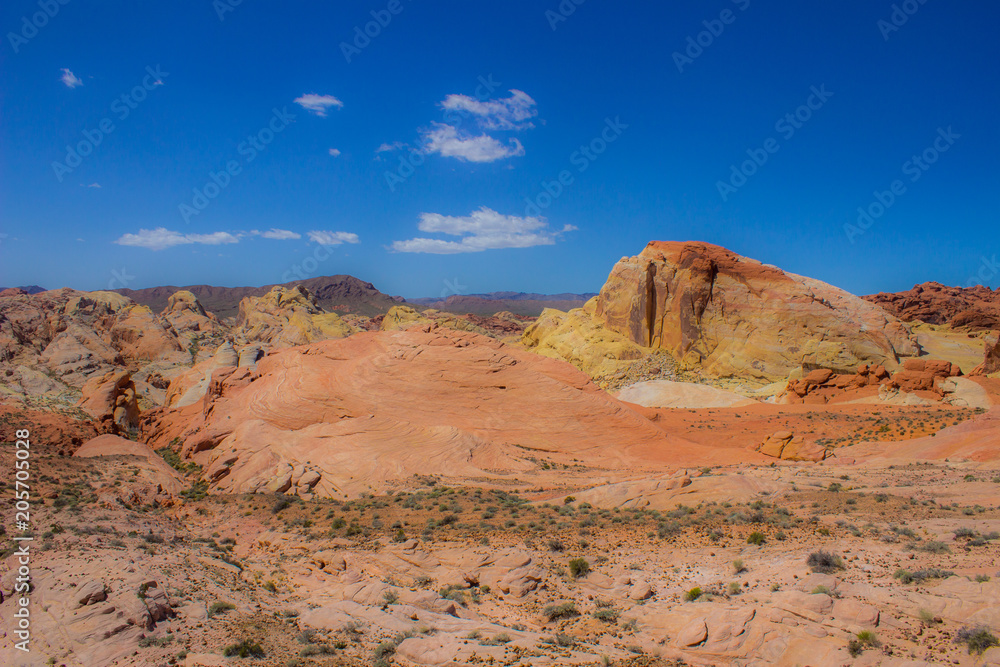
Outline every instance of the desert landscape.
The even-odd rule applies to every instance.
[[[18,429],[30,429],[35,479],[33,585],[35,664],[78,665],[819,665],[1000,665],[1000,406],[1000,349],[995,328],[1000,291],[921,285],[906,293],[862,298],[704,242],[651,242],[640,254],[617,262],[600,292],[578,308],[527,315],[450,313],[390,298],[344,275],[243,295],[211,312],[190,289],[172,292],[160,311],[114,292],[4,290],[0,295],[3,440],[12,444]],[[5,635],[12,642],[18,543],[9,540],[0,590]],[[0,464],[13,466],[15,449],[5,445]],[[7,648],[5,665],[24,659]]]
[[[126,2],[4,0],[0,15],[0,667],[1000,667],[1000,277],[998,207],[1000,3],[902,0],[656,2],[411,0]]]

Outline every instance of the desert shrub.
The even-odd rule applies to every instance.
[[[992,647],[1000,646],[1000,641],[996,636],[992,634],[988,628],[981,626],[976,627],[967,627],[960,629],[956,636],[956,642],[961,642],[966,644],[969,654],[974,654],[980,655]]]
[[[210,606],[208,610],[208,616],[213,617],[218,614],[234,609],[235,609],[235,605],[229,602],[221,601],[217,601]]]
[[[619,617],[619,613],[617,610],[610,608],[602,608],[594,612],[593,617],[598,620],[609,623],[616,623]]]
[[[543,611],[543,615],[549,622],[565,618],[571,618],[579,615],[576,605],[572,602],[567,602],[560,604],[551,604],[546,606]]]
[[[268,580],[263,584],[263,588],[273,593],[277,593],[277,587],[276,583],[272,580]]]
[[[699,587],[694,587],[685,593],[684,598],[687,602],[692,602],[698,599],[703,595],[703,590]]]
[[[976,531],[966,527],[962,527],[955,530],[954,533],[956,539],[963,538],[972,538],[976,536]]]
[[[223,651],[224,657],[236,657],[245,658],[249,657],[258,658],[262,658],[266,655],[259,643],[246,639],[238,643],[227,646]]]
[[[158,647],[162,647],[167,645],[174,640],[173,635],[166,635],[161,637],[154,637],[146,636],[139,640],[138,645],[141,647],[149,647],[153,646]]]
[[[384,605],[392,605],[397,603],[399,599],[398,595],[395,591],[390,589],[385,591],[382,596],[382,600]]]
[[[553,552],[562,552],[566,549],[562,542],[557,539],[550,539],[547,543],[549,550]]]
[[[747,571],[747,567],[742,559],[735,559],[732,563],[735,574],[739,574]]]
[[[590,571],[590,564],[585,558],[574,558],[569,561],[570,574],[575,578],[579,578],[587,575]]]
[[[840,556],[826,551],[820,550],[809,555],[806,562],[813,572],[824,573],[828,574],[838,570],[844,569],[844,564]]]
[[[728,592],[730,596],[739,595],[742,591],[741,585],[737,582],[731,582],[728,587]]]
[[[283,510],[289,507],[292,503],[288,498],[283,497],[276,500],[272,506],[271,509],[272,514],[278,514]]]
[[[942,541],[931,541],[917,547],[919,550],[934,554],[941,554],[950,552],[950,547]]]
[[[831,595],[831,592],[829,588],[823,585],[818,585],[812,590],[811,594],[817,595],[815,594]]]
[[[831,492],[838,492],[842,491],[843,487],[840,483],[834,482],[829,485],[827,490]]]
[[[880,642],[873,632],[865,630],[858,633],[855,638],[849,641],[848,646],[848,652],[853,657],[857,657],[862,654],[865,649],[870,648],[874,648],[880,646]]]
[[[765,536],[762,532],[758,531],[754,531],[748,536],[747,541],[748,544],[752,544],[758,546],[764,544],[765,540]]]

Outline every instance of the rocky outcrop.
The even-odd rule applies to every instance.
[[[216,370],[202,401],[177,410],[163,410],[143,421],[143,438],[158,448],[180,437],[182,457],[200,463],[214,487],[230,492],[290,492],[340,497],[390,487],[416,475],[480,478],[536,470],[540,460],[577,460],[605,468],[630,464],[651,453],[664,457],[680,442],[631,409],[595,387],[587,377],[568,364],[520,351],[478,334],[428,327],[427,331],[363,332],[347,338],[274,351],[257,363],[258,367]]]
[[[667,349],[685,368],[699,368],[710,375],[752,377],[772,380],[787,377],[796,369],[824,368],[847,371],[866,361],[896,367],[901,357],[918,355],[919,349],[904,326],[894,317],[843,290],[751,260],[720,247],[703,243],[652,242],[636,257],[624,258],[617,263],[596,300],[595,317],[606,327],[640,346]]]
[[[826,447],[812,442],[808,442],[802,437],[787,431],[779,431],[767,437],[755,450],[766,456],[783,460],[794,461],[811,461],[815,462],[825,460],[828,451]]]
[[[994,290],[980,285],[966,288],[950,287],[933,281],[915,286],[910,290],[897,293],[881,293],[863,297],[904,321],[918,321],[938,325],[948,325],[954,328],[964,327],[973,330],[986,330],[1000,328],[1000,289]]]
[[[292,288],[275,287],[263,297],[246,297],[240,303],[236,329],[233,334],[248,341],[265,343],[273,347],[285,347],[310,343],[315,341],[347,337],[356,331],[335,313],[325,312],[310,293],[303,287],[297,286]]]
[[[927,392],[943,398],[949,388],[943,381],[949,378],[961,377],[962,373],[958,366],[948,361],[910,358],[904,360],[902,369],[892,375],[881,365],[860,364],[855,373],[835,373],[828,369],[815,369],[798,379],[790,380],[783,395],[777,401],[786,404],[824,404],[857,397],[853,392],[869,387],[879,387],[878,394],[884,402],[902,393]]]
[[[139,420],[139,411],[135,385],[127,371],[111,371],[101,376],[91,378],[82,389],[82,396],[78,405],[102,425],[106,433],[126,433],[137,429]]]
[[[984,358],[983,363],[976,367],[970,374],[974,376],[983,376],[996,373],[1000,373],[1000,331],[992,337],[987,337],[984,342]]]
[[[588,301],[583,308],[571,310],[567,313],[547,308],[537,320],[524,331],[520,342],[523,347],[543,356],[567,361],[604,386],[619,374],[624,375],[630,367],[650,356],[650,350],[603,325],[595,316],[596,298]]]

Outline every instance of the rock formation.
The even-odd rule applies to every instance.
[[[651,242],[638,257],[624,258],[615,266],[596,300],[595,317],[607,328],[644,347],[661,348],[670,352],[685,368],[700,368],[711,375],[755,377],[771,380],[786,377],[797,368],[853,369],[860,363],[871,361],[895,368],[900,357],[918,355],[919,349],[898,319],[847,292],[815,280],[791,274],[706,243]]]
[[[360,333],[350,337],[271,352],[256,367],[216,370],[202,401],[177,410],[161,410],[143,420],[143,438],[159,448],[180,437],[181,455],[204,466],[206,480],[229,492],[293,491],[300,494],[351,495],[400,483],[414,475],[483,476],[536,469],[539,460],[582,460],[609,468],[639,461],[651,452],[663,457],[677,441],[640,415],[598,389],[588,378],[570,365],[514,349],[484,336],[429,326],[424,330]]]
[[[792,461],[823,461],[827,455],[827,447],[809,442],[789,431],[780,431],[769,436],[755,449],[760,453],[773,458]]]
[[[124,433],[135,430],[138,426],[139,412],[135,385],[127,371],[111,371],[103,375],[92,377],[83,387],[79,406],[101,424],[107,433]]]
[[[262,297],[245,297],[240,303],[235,335],[250,341],[256,341],[276,347],[300,345],[320,340],[347,337],[355,331],[335,313],[325,312],[310,293],[303,287],[297,286],[292,288],[275,287]]]
[[[879,305],[887,311],[904,321],[919,321],[937,325],[948,325],[954,328],[963,327],[973,330],[984,330],[1000,328],[1000,291],[981,286],[965,288],[945,286],[934,281],[914,286],[911,290],[897,293],[881,293],[864,297],[868,301]]]
[[[626,337],[604,326],[595,318],[596,298],[587,302],[583,308],[571,310],[567,313],[547,308],[537,320],[524,331],[520,342],[525,348],[543,356],[568,361],[596,381],[606,384],[610,378],[650,355],[650,351]]]
[[[987,337],[984,342],[985,349],[983,363],[975,368],[970,375],[984,376],[996,373],[1000,373],[1000,331],[995,336]]]

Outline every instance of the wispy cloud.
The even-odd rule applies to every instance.
[[[354,244],[359,243],[359,238],[357,234],[353,233],[338,231],[333,231],[315,230],[308,232],[309,240],[320,245],[328,246],[339,245],[345,243]]]
[[[100,189],[101,185],[96,182],[94,182],[89,184],[85,184],[81,183],[80,186],[83,187]]]
[[[510,91],[511,97],[495,100],[482,100],[465,95],[449,94],[441,104],[442,109],[465,112],[474,115],[482,127],[491,130],[517,130],[535,127],[529,120],[537,116],[536,102],[524,92],[516,89]]]
[[[301,234],[292,231],[273,228],[267,231],[251,230],[252,235],[258,235],[262,238],[276,240],[293,240],[301,238]]]
[[[398,142],[387,143],[383,143],[376,149],[375,153],[391,152],[403,148],[406,144],[396,141]]]
[[[503,215],[487,207],[482,207],[467,216],[448,216],[432,213],[421,213],[418,229],[423,232],[462,237],[458,241],[420,237],[392,243],[391,250],[398,252],[445,254],[456,254],[506,248],[524,248],[542,245],[553,245],[561,234],[576,230],[575,226],[567,225],[560,231],[549,230],[547,220],[542,217],[523,217]]]
[[[480,163],[493,162],[504,158],[523,156],[525,152],[523,147],[517,139],[511,139],[505,144],[486,134],[474,136],[459,131],[455,126],[439,123],[433,123],[432,128],[424,132],[423,137],[425,142],[424,151],[429,154],[438,153],[445,157],[454,157],[461,160]]]
[[[161,227],[152,230],[140,229],[138,233],[126,233],[114,242],[118,245],[140,247],[152,250],[161,250],[182,245],[221,245],[238,243],[246,237],[257,237],[273,240],[295,240],[301,238],[301,234],[288,230],[272,228],[266,231],[254,230],[249,231],[217,232],[206,234],[186,234]]]
[[[152,230],[142,229],[136,234],[126,233],[114,242],[120,245],[146,248],[152,250],[161,250],[180,245],[196,244],[211,245],[239,243],[239,236],[228,232],[217,232],[209,234],[184,234],[161,227]]]
[[[337,157],[341,155],[341,151],[338,149],[334,148],[330,148],[328,151],[329,155],[333,157]]]
[[[72,71],[66,68],[62,68],[60,80],[64,84],[70,89],[84,85],[83,84],[82,80],[77,77]]]
[[[331,95],[320,95],[313,93],[300,96],[293,101],[311,113],[320,117],[327,117],[327,111],[331,108],[342,108],[343,104],[340,100]]]

